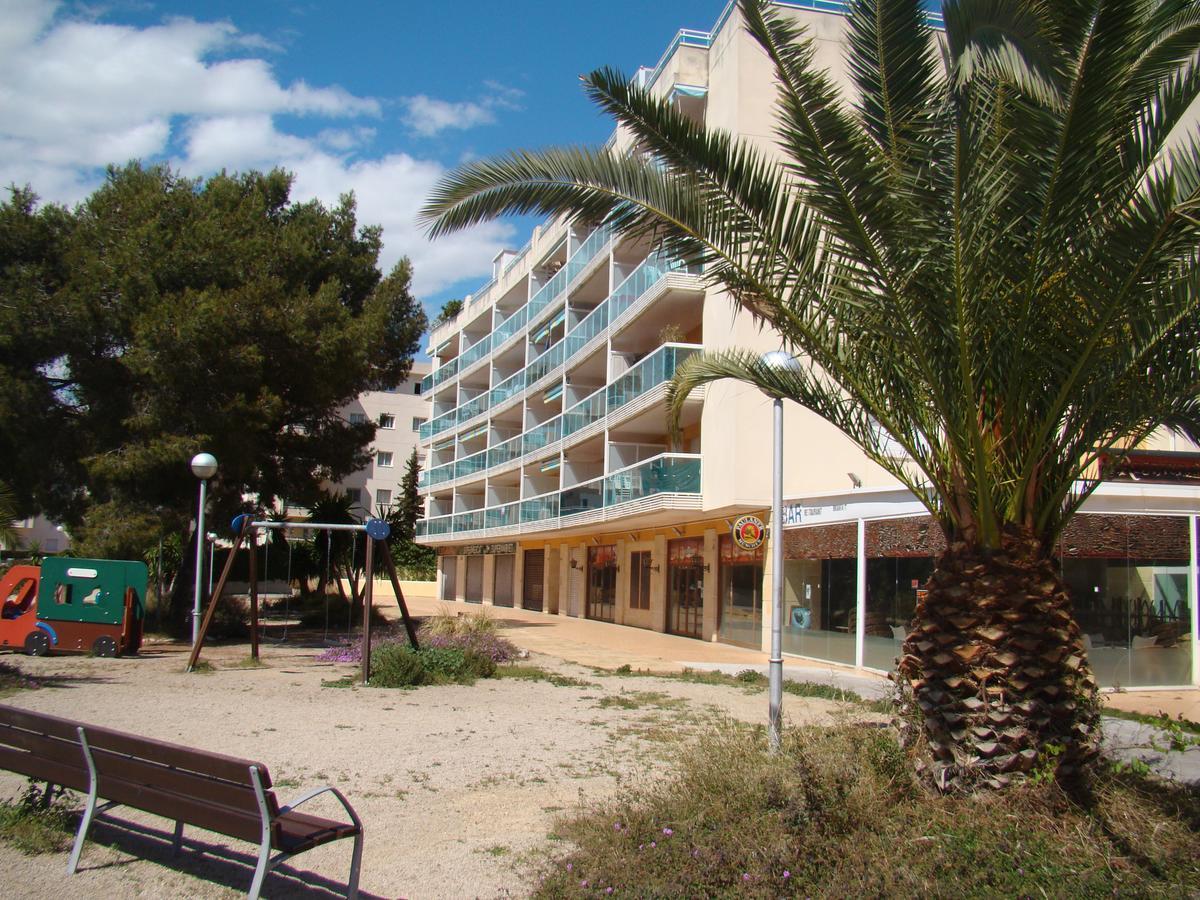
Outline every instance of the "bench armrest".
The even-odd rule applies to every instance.
[[[338,800],[346,811],[355,827],[362,832],[362,822],[343,794],[334,786],[325,786],[311,791],[298,798],[291,803],[280,808],[279,813],[284,814],[324,793],[332,793]]]

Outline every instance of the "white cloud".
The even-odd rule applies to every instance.
[[[507,87],[492,80],[485,83],[489,93],[474,101],[452,102],[420,95],[405,98],[404,103],[406,110],[402,120],[416,134],[422,137],[432,137],[447,129],[464,130],[496,122],[495,111],[500,109],[509,110],[519,109],[519,101],[523,94],[520,90]]]
[[[405,254],[413,260],[416,293],[424,297],[465,279],[486,279],[493,255],[511,239],[512,226],[494,222],[432,243],[415,223],[418,210],[445,169],[440,163],[395,152],[376,159],[361,158],[362,150],[376,138],[369,124],[382,114],[379,99],[357,96],[339,87],[280,82],[269,62],[258,56],[278,49],[259,37],[240,33],[231,23],[178,18],[144,29],[64,16],[49,0],[5,0],[5,14],[0,17],[0,185],[29,183],[45,200],[72,203],[83,199],[100,181],[103,166],[136,158],[170,161],[189,176],[206,176],[220,170],[283,167],[295,173],[294,200],[317,198],[329,205],[350,190],[357,196],[359,222],[384,226],[382,266],[386,270]],[[426,133],[493,121],[497,110],[515,108],[521,92],[490,83],[485,96],[465,104],[449,104],[428,97],[408,99],[405,109],[418,116]],[[276,118],[283,114],[344,122],[307,137],[281,130]]]

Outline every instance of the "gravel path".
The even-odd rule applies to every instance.
[[[527,662],[587,683],[579,685],[508,679],[406,691],[322,686],[356,667],[316,661],[319,648],[265,646],[265,667],[244,668],[245,646],[205,650],[217,670],[209,674],[184,675],[184,648],[151,643],[137,659],[46,658],[6,657],[48,686],[11,695],[3,702],[266,762],[284,802],[318,784],[333,783],[347,794],[367,826],[361,888],[365,897],[498,897],[526,895],[529,856],[546,847],[558,813],[612,793],[622,781],[655,774],[669,761],[676,742],[715,717],[765,722],[766,693],[650,677],[616,677],[537,655]],[[0,893],[12,897],[234,897],[246,893],[254,863],[254,847],[194,829],[184,835],[192,842],[179,858],[170,857],[170,822],[119,809],[115,814],[134,827],[97,826],[76,877],[65,876],[66,852],[30,857],[0,843]],[[323,897],[339,895],[349,865],[349,840],[304,853],[266,880],[266,896]],[[788,697],[784,706],[790,724],[828,722],[855,713],[831,701]],[[0,798],[16,798],[25,782],[0,771]]]

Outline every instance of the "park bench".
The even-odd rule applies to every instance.
[[[354,841],[347,897],[356,898],[361,860],[363,824],[339,790],[328,786],[311,791],[289,805],[280,806],[272,790],[269,771],[260,763],[172,744],[0,704],[0,767],[34,779],[87,794],[87,804],[75,838],[67,873],[74,873],[93,819],[115,806],[123,805],[174,820],[174,850],[181,850],[184,824],[259,844],[258,862],[248,897],[258,898],[266,874],[285,859],[331,841],[351,837]],[[352,822],[346,823],[297,812],[296,807],[327,791],[339,800]]]

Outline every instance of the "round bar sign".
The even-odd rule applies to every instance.
[[[732,535],[734,542],[743,550],[757,550],[764,542],[767,530],[762,520],[756,516],[750,515],[743,515],[734,522],[732,529]]]

